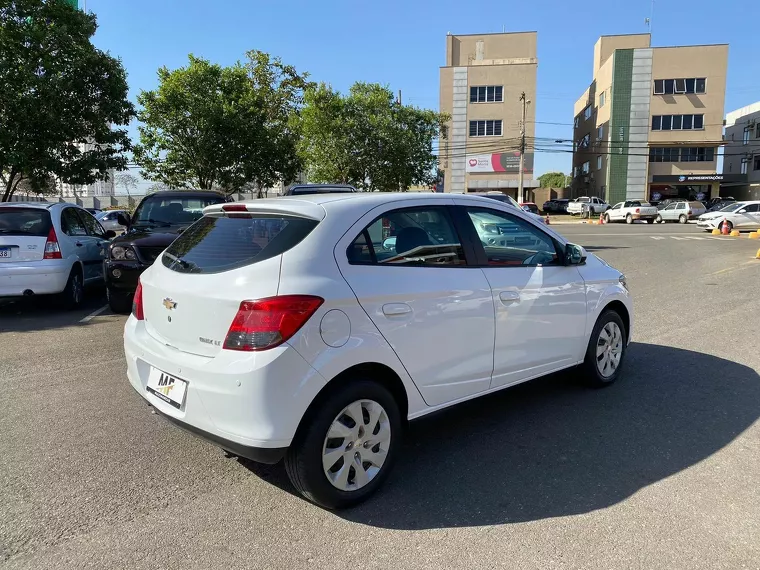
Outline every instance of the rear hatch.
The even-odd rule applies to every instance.
[[[31,207],[6,206],[0,208],[0,263],[38,261],[44,258],[45,243],[52,227],[49,211],[45,208]]]
[[[146,330],[155,340],[184,352],[210,357],[218,355],[242,301],[277,296],[282,254],[305,238],[317,224],[317,220],[284,213],[253,212],[249,213],[225,213],[220,210],[202,218],[182,234],[141,278]]]

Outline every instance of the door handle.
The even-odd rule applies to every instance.
[[[392,303],[383,305],[382,310],[384,315],[389,316],[397,316],[411,313],[413,311],[409,305],[402,303]]]
[[[82,247],[84,244],[78,241],[76,243],[77,248],[78,247]]]
[[[502,303],[506,305],[512,303],[519,302],[520,298],[519,293],[515,291],[503,291],[499,293],[499,298]]]

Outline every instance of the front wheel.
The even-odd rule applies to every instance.
[[[663,219],[662,219],[661,215],[658,214],[655,220],[657,224],[658,223],[663,223]]]
[[[612,310],[606,310],[599,318],[592,332],[583,366],[587,382],[593,387],[602,387],[610,385],[617,379],[622,368],[627,343],[625,327],[619,314]]]
[[[627,224],[631,224],[633,223],[633,219],[630,213],[626,217],[626,222]]]
[[[285,458],[286,471],[294,487],[307,499],[327,509],[340,509],[353,506],[366,500],[381,486],[391,469],[401,441],[401,416],[398,404],[388,390],[376,382],[369,380],[356,380],[339,388],[332,393],[307,416]]]
[[[604,214],[604,220],[606,224],[609,224],[611,221],[610,216],[608,214]]]

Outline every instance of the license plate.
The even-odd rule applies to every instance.
[[[0,247],[0,258],[10,258],[11,256],[11,249],[8,247]]]
[[[159,370],[155,368],[151,368],[146,389],[150,393],[169,404],[178,409],[182,406],[187,389],[187,382]]]

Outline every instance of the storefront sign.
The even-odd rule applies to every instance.
[[[511,152],[509,153],[501,153],[474,155],[468,155],[466,161],[466,172],[471,173],[510,172],[519,173],[520,152]],[[533,173],[533,157],[532,153],[526,153],[524,163],[524,173]]]
[[[695,184],[717,182],[740,182],[747,177],[740,175],[723,174],[713,173],[707,174],[668,175],[653,175],[652,180],[653,183]]]

